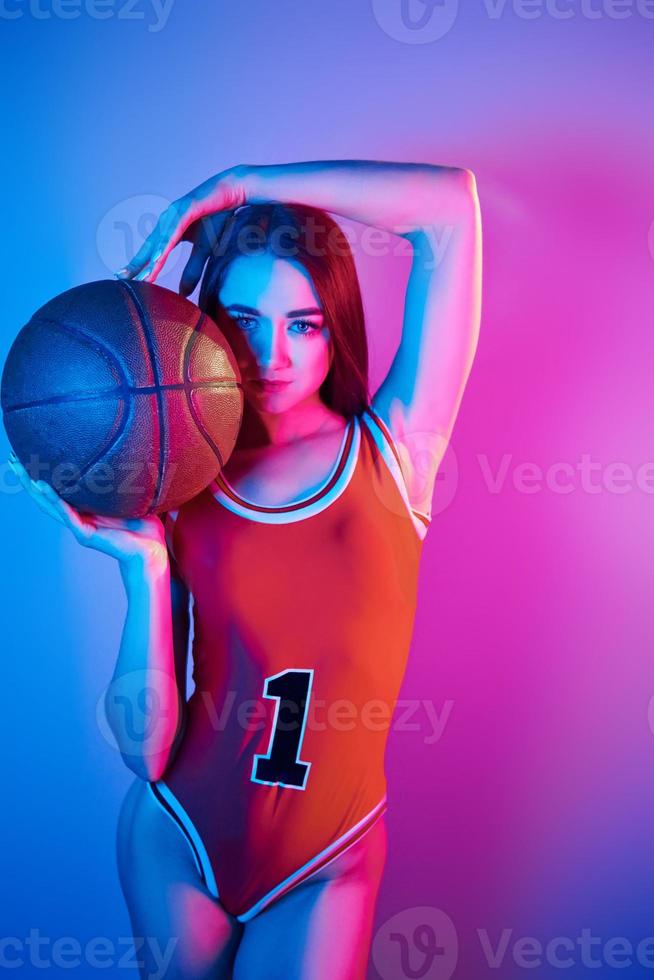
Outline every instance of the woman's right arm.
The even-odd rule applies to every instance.
[[[164,526],[157,514],[134,520],[80,513],[59,496],[45,480],[33,481],[12,451],[9,461],[23,487],[43,511],[68,528],[83,546],[102,551],[118,560],[127,598],[127,612],[116,666],[104,699],[106,716],[124,761],[132,771],[145,780],[157,780],[167,767],[183,733],[185,697],[186,649],[184,636],[188,642],[188,594],[174,567],[172,576]]]
[[[169,765],[181,739],[185,717],[185,678],[189,623],[188,594],[184,585],[176,576],[172,576],[169,561],[158,557],[138,556],[120,564],[127,601],[127,611],[114,673],[104,698],[106,717],[126,765],[140,778],[150,781],[158,780]]]

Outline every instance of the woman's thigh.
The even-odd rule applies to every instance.
[[[383,815],[364,837],[310,879],[296,887],[246,924],[234,965],[234,980],[252,980],[264,976],[269,980],[347,980],[364,980],[367,970],[376,902],[387,853],[387,828]]]
[[[231,969],[243,926],[223,908],[202,883],[189,846],[181,831],[159,805],[146,782],[137,778],[130,788],[123,803],[118,821],[117,848],[119,878],[128,909],[134,937],[136,958],[142,963],[141,977],[148,980],[217,980],[231,977]]]

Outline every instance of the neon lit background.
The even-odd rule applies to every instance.
[[[514,945],[523,936],[569,943],[541,956],[532,976],[561,976],[553,956],[571,957],[570,977],[587,974],[577,940],[585,928],[601,940],[592,950],[604,973],[628,961],[616,937],[633,944],[628,976],[652,975],[654,942],[636,955],[637,944],[652,934],[654,784],[652,494],[654,488],[652,386],[654,255],[653,5],[645,3],[445,3],[432,9],[417,0],[404,7],[422,28],[403,24],[401,1],[223,4],[211,9],[175,3],[164,13],[145,3],[104,5],[105,20],[88,4],[7,3],[0,12],[5,148],[2,157],[4,270],[2,360],[19,328],[43,302],[72,285],[108,276],[131,256],[148,228],[146,219],[206,177],[233,164],[348,158],[428,161],[469,167],[476,173],[484,223],[484,297],[480,345],[439,486],[424,554],[415,636],[402,698],[430,700],[445,726],[437,739],[423,705],[391,736],[388,750],[390,854],[379,900],[370,977],[407,977],[388,923],[396,914],[416,970],[424,962],[414,945],[418,926],[438,916],[443,953],[424,965],[423,977],[524,977]],[[110,558],[82,548],[19,492],[5,462],[9,446],[3,432],[0,448],[4,541],[2,702],[5,804],[2,810],[2,935],[24,941],[32,927],[47,937],[109,938],[121,954],[130,929],[116,874],[113,837],[120,800],[133,777],[103,736],[94,714],[117,655],[125,608],[118,568]],[[409,257],[367,254],[355,251],[367,309],[374,391],[397,345]],[[483,929],[494,948],[510,933],[501,967],[492,970],[484,954]],[[184,245],[158,281],[177,287]]]

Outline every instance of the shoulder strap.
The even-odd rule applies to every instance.
[[[399,448],[385,422],[369,405],[362,413],[362,417],[399,489],[421,540],[425,536],[431,522],[431,516],[422,512],[412,506],[409,495],[409,486],[403,466]]]

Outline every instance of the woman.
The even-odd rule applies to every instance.
[[[469,170],[428,165],[356,161],[328,161],[272,166],[239,166],[214,176],[169,207],[120,277],[154,282],[171,250],[182,238],[194,242],[179,288],[188,295],[202,278],[199,305],[217,321],[239,360],[245,399],[242,424],[234,451],[216,481],[177,511],[132,522],[78,514],[42,481],[33,485],[19,467],[20,477],[44,509],[69,526],[81,542],[118,557],[129,601],[116,672],[106,700],[107,715],[126,762],[137,775],[122,806],[118,830],[118,870],[140,952],[145,977],[156,971],[153,937],[163,949],[174,939],[167,978],[358,978],[366,975],[375,904],[386,855],[384,747],[411,640],[421,548],[428,527],[435,476],[453,427],[476,348],[480,317],[481,225],[474,176]],[[368,392],[366,336],[357,276],[347,240],[327,211],[403,236],[414,249],[401,340],[389,372],[371,400]],[[146,687],[160,709],[143,743],[135,747],[126,733],[125,704],[140,705]],[[190,596],[193,600],[195,692],[185,701]]]

